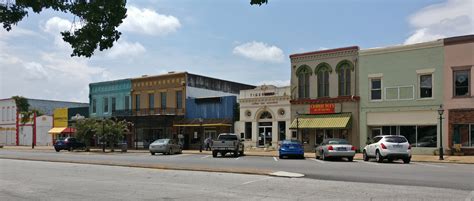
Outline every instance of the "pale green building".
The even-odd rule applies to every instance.
[[[444,55],[443,40],[439,40],[430,42],[408,45],[360,50],[359,55],[359,71],[358,75],[360,90],[360,140],[362,149],[368,140],[377,135],[403,135],[409,140],[414,154],[433,154],[439,144],[439,117],[437,111],[443,99],[443,75]]]

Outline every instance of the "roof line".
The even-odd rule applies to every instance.
[[[350,46],[346,47],[332,49],[322,50],[309,52],[293,54],[288,57],[292,58],[302,56],[317,54],[331,53],[336,52],[348,50],[359,50],[359,47],[357,46]]]

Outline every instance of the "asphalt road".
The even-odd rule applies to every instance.
[[[128,165],[153,166],[186,169],[186,168],[208,170],[216,169],[223,170],[229,170],[230,172],[244,170],[248,172],[269,172],[284,171],[305,174],[305,178],[322,180],[341,181],[417,186],[445,188],[470,191],[474,190],[474,165],[454,164],[416,163],[404,164],[400,161],[392,163],[386,163],[380,164],[375,162],[353,161],[355,162],[337,161],[324,161],[308,158],[303,160],[297,159],[280,159],[272,157],[262,157],[246,156],[235,158],[231,157],[219,158],[213,158],[209,155],[188,154],[172,155],[157,155],[153,156],[144,153],[108,154],[103,154],[79,152],[43,152],[8,150],[0,150],[0,158],[14,158],[19,159],[63,161],[83,163],[95,163],[121,165]]]
[[[136,168],[64,163],[0,159],[0,200],[121,200],[277,200],[415,200],[470,200],[474,196],[474,192],[462,190],[444,189],[425,187],[399,186],[378,184],[319,180],[302,178],[283,178],[255,175],[166,170]]]

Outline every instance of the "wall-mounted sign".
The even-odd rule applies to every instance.
[[[314,104],[310,105],[310,114],[330,114],[335,113],[335,104],[330,103],[327,103],[323,104]]]
[[[194,139],[197,139],[198,137],[198,133],[196,132],[194,132]]]

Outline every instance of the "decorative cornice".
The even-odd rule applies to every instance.
[[[364,49],[359,51],[359,56],[373,55],[390,53],[406,51],[414,50],[431,48],[438,47],[442,47],[443,45],[443,40],[437,40],[435,41],[425,42],[421,43],[406,45],[401,45],[385,47],[376,48]]]
[[[291,62],[299,62],[311,60],[325,59],[330,58],[338,57],[353,56],[358,54],[359,48],[358,46],[352,46],[350,47],[338,48],[334,49],[324,50],[311,52],[296,54],[290,55]]]
[[[360,101],[360,96],[338,96],[340,97],[330,98],[326,98],[308,99],[302,99],[290,100],[290,103],[293,104],[307,104],[326,103],[332,103],[351,102],[356,102]]]
[[[459,36],[447,38],[444,39],[444,45],[453,45],[467,43],[474,43],[474,35],[465,35],[463,36]]]

